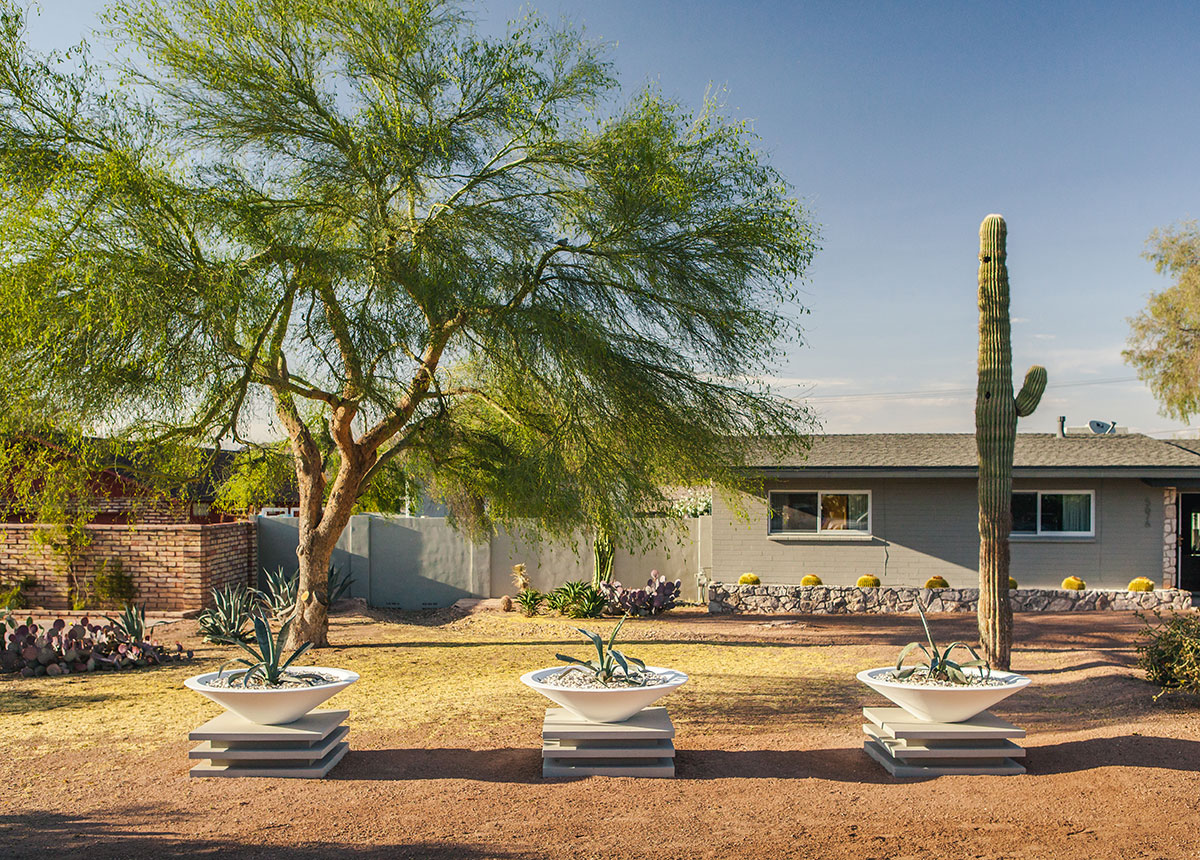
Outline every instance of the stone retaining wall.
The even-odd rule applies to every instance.
[[[854,586],[746,585],[714,583],[708,586],[708,611],[714,614],[812,614],[891,613],[914,612],[917,599],[929,612],[976,612],[978,589],[894,587],[862,588]],[[1013,612],[1049,611],[1130,610],[1183,610],[1191,607],[1191,592],[1174,589],[1139,592],[1099,590],[1022,589],[1009,592]]]

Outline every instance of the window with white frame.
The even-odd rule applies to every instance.
[[[1095,495],[1093,491],[1075,491],[1013,491],[1012,498],[1013,534],[1023,536],[1045,535],[1050,536],[1094,536]]]
[[[829,536],[870,534],[870,491],[771,491],[768,495],[770,511],[769,534],[815,535],[820,534]]]

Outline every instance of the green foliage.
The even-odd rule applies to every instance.
[[[1197,380],[1196,368],[1200,355],[1200,341],[1196,338],[1200,329],[1200,223],[1189,221],[1150,233],[1144,256],[1153,263],[1156,272],[1170,276],[1175,281],[1170,287],[1150,295],[1146,308],[1135,317],[1129,319],[1130,332],[1122,358],[1136,369],[1139,378],[1148,384],[1164,415],[1185,421],[1200,412],[1200,385]]]
[[[200,630],[206,641],[223,644],[232,644],[239,641],[247,641],[252,635],[246,628],[256,607],[256,598],[254,593],[244,585],[234,584],[221,589],[212,588],[213,606],[203,611],[197,618]]]
[[[613,565],[615,557],[615,543],[613,533],[606,527],[597,527],[593,540],[593,550],[594,570],[592,584],[593,589],[599,589],[603,583],[611,582],[613,573]]]
[[[711,98],[695,113],[649,89],[623,101],[601,45],[528,16],[501,37],[486,37],[455,4],[344,0],[120,0],[110,15],[111,44],[126,47],[110,67],[81,47],[79,63],[37,56],[25,44],[24,14],[8,0],[0,34],[0,170],[6,180],[0,222],[0,391],[37,391],[35,414],[110,428],[153,450],[162,438],[189,444],[243,439],[252,423],[269,411],[289,436],[306,534],[338,535],[351,511],[386,483],[392,468],[449,505],[455,524],[472,533],[525,522],[554,538],[568,535],[581,522],[605,524],[632,544],[660,530],[664,522],[642,514],[670,509],[669,485],[744,486],[743,464],[754,446],[794,450],[813,424],[806,408],[755,383],[798,336],[798,286],[817,248],[816,229],[750,129]],[[265,462],[224,491],[223,504],[246,507],[283,469]],[[319,591],[330,545],[324,540],[304,588]]]
[[[247,447],[236,454],[218,486],[213,506],[217,509],[237,515],[259,512],[263,508],[294,496],[296,492],[296,482],[294,461],[285,443],[272,445]]]
[[[672,512],[678,516],[685,517],[698,517],[712,514],[712,488],[700,489],[692,488],[672,503]]]
[[[18,610],[29,608],[30,602],[25,590],[31,588],[37,583],[33,577],[26,576],[14,582],[6,589],[0,586],[0,609]]]
[[[861,576],[860,576],[856,582],[856,586],[862,588],[878,588],[881,584],[879,577],[870,574]]]
[[[1161,687],[1156,699],[1172,689],[1200,696],[1200,615],[1177,613],[1164,618],[1160,612],[1154,612],[1155,624],[1142,614],[1137,615],[1146,624],[1139,634],[1141,641],[1138,646],[1138,666],[1146,672],[1148,681]]]
[[[1137,577],[1130,581],[1126,589],[1132,592],[1151,592],[1155,590],[1155,585],[1153,581],[1146,577]]]
[[[277,636],[273,637],[269,617],[264,611],[252,617],[254,636],[253,642],[235,641],[252,659],[236,658],[223,665],[218,674],[223,676],[225,667],[235,662],[249,667],[230,674],[229,685],[252,686],[257,678],[257,686],[278,687],[287,673],[287,677],[309,686],[324,683],[324,679],[312,673],[286,672],[293,662],[313,645],[306,641],[285,658],[285,644],[292,621],[291,618],[283,624]]]
[[[741,575],[738,580],[738,584],[743,585],[756,585],[760,583],[760,579],[755,573],[747,572]]]
[[[821,578],[814,574],[808,574],[801,578],[801,586],[819,586],[823,584]]]
[[[948,581],[940,575],[935,575],[927,580],[924,585],[924,588],[929,589],[946,588],[950,587]]]
[[[331,605],[346,596],[354,582],[350,573],[335,565],[331,565],[327,576],[328,590],[328,598],[325,605]]]
[[[896,663],[895,680],[904,680],[912,677],[920,669],[920,676],[935,680],[962,685],[970,684],[971,680],[963,670],[969,668],[978,668],[983,676],[990,677],[990,667],[986,660],[981,659],[971,645],[960,641],[953,642],[943,650],[939,648],[932,636],[923,608],[918,601],[917,607],[927,639],[924,643],[919,641],[911,642],[902,649]],[[903,663],[907,656],[918,648],[925,654],[926,662],[918,666],[902,668]],[[967,650],[974,659],[961,663],[951,660],[951,654],[957,647]]]
[[[518,593],[515,602],[524,616],[531,617],[537,615],[546,597],[535,589],[527,588]]]
[[[111,558],[100,561],[91,582],[91,591],[97,606],[105,607],[115,605],[120,606],[131,604],[137,596],[137,590],[131,575],[125,572],[120,558]]]
[[[1065,590],[1082,590],[1086,589],[1086,582],[1082,579],[1076,576],[1069,576],[1061,582],[1061,588]]]
[[[640,686],[644,686],[646,682],[645,674],[635,675],[631,674],[630,665],[634,665],[644,673],[646,667],[643,661],[626,655],[613,647],[619,632],[628,615],[618,622],[606,643],[600,635],[581,628],[575,628],[591,641],[597,651],[597,659],[586,661],[556,653],[556,659],[572,664],[565,671],[590,671],[596,679],[606,686],[618,677],[627,683],[633,682]],[[619,667],[622,673],[619,677],[616,672]]]

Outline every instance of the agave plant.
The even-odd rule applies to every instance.
[[[911,678],[918,669],[924,669],[922,676],[933,680],[962,685],[970,685],[971,681],[963,670],[970,668],[979,668],[983,677],[990,677],[990,667],[986,660],[980,658],[973,647],[962,641],[954,641],[943,650],[939,648],[932,636],[923,608],[918,601],[917,607],[928,643],[916,641],[910,643],[903,648],[898,658],[894,677],[896,681]],[[902,669],[902,664],[908,655],[917,649],[921,650],[927,658],[925,663]],[[974,659],[959,663],[950,659],[952,653],[957,647],[968,651]]]
[[[274,620],[281,622],[289,620],[294,612],[299,588],[299,573],[288,574],[283,567],[272,570],[263,569],[266,589],[258,592],[261,602],[269,610]]]
[[[588,618],[599,617],[608,603],[588,581],[567,581],[545,596],[546,602],[551,610],[572,618]]]
[[[254,643],[240,642],[236,643],[254,659],[249,659],[238,657],[221,666],[218,677],[223,677],[225,667],[238,662],[248,668],[230,674],[229,685],[249,686],[254,678],[261,678],[261,686],[276,687],[280,685],[286,671],[294,661],[311,647],[312,642],[305,642],[284,660],[284,646],[292,620],[285,621],[276,637],[272,637],[269,618],[264,611],[253,616]],[[291,672],[286,676],[310,686],[322,683],[326,680],[316,674]]]
[[[207,641],[223,644],[233,644],[239,641],[247,641],[252,635],[246,628],[254,608],[255,598],[253,593],[242,584],[234,584],[220,590],[212,588],[213,606],[200,614],[197,619],[203,636]]]
[[[331,605],[341,599],[350,588],[353,582],[352,576],[347,572],[343,572],[341,568],[331,564],[328,573],[328,582],[327,589],[329,597],[326,606]]]
[[[616,671],[619,666],[628,682],[636,679],[630,672],[631,664],[645,672],[645,663],[637,658],[630,657],[613,647],[618,634],[628,616],[624,616],[617,624],[606,643],[599,634],[580,628],[574,628],[591,640],[597,651],[597,659],[585,661],[562,654],[555,654],[556,658],[570,664],[564,672],[573,671],[593,674],[598,681],[606,686],[617,677]],[[637,685],[645,686],[647,679],[643,673]]]
[[[130,642],[139,643],[146,641],[149,629],[165,622],[160,621],[148,626],[145,617],[145,605],[126,604],[117,617],[105,616],[108,621],[112,624],[119,637],[123,637]]]
[[[531,588],[527,588],[519,593],[514,601],[526,617],[531,617],[536,616],[546,596]]]

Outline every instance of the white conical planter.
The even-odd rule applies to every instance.
[[[986,710],[1031,683],[1028,677],[1006,672],[992,671],[992,678],[1004,681],[1003,685],[987,686],[963,686],[947,687],[929,686],[885,680],[885,676],[895,671],[894,665],[861,671],[856,678],[886,697],[918,720],[925,722],[963,722]]]
[[[520,678],[523,683],[580,717],[591,722],[602,723],[620,722],[630,718],[663,696],[675,690],[688,680],[688,676],[681,672],[660,667],[646,666],[646,670],[665,678],[666,683],[643,687],[616,687],[609,689],[580,689],[552,686],[543,682],[545,678],[563,671],[565,667],[557,666],[528,672]]]
[[[197,675],[183,681],[185,685],[252,723],[263,725],[281,725],[296,721],[360,678],[352,671],[334,668],[307,666],[291,666],[288,672],[317,672],[339,679],[334,682],[315,686],[274,689],[206,686],[207,682],[217,677],[219,673],[213,672]]]

